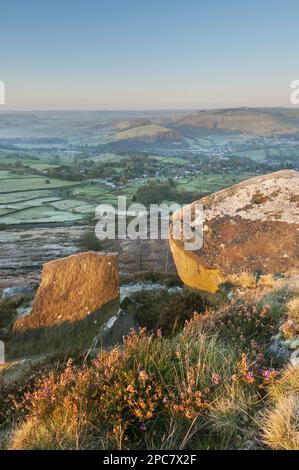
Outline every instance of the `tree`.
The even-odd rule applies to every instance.
[[[148,207],[151,204],[160,204],[164,200],[172,200],[174,197],[174,192],[172,186],[171,188],[168,181],[152,180],[147,184],[139,188],[135,194],[134,199],[139,202]]]
[[[87,231],[79,238],[78,243],[80,247],[84,250],[93,251],[100,251],[102,248],[100,242],[93,231]]]

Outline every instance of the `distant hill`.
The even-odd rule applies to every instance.
[[[299,110],[269,109],[240,108],[230,109],[207,111],[201,111],[189,114],[185,117],[181,118],[174,123],[174,127],[178,129],[184,134],[191,130],[194,132],[203,130],[207,133],[236,133],[247,136],[269,136],[298,133],[299,127]]]
[[[158,140],[180,140],[182,136],[179,132],[162,126],[158,124],[150,123],[145,124],[131,127],[117,133],[113,135],[113,140],[136,139],[140,139],[149,141]]]
[[[246,138],[295,135],[299,133],[299,110],[295,109],[271,108],[237,108],[233,109],[205,110],[178,115],[172,114],[162,116],[153,117],[149,120],[138,119],[130,121],[123,121],[116,124],[116,129],[111,132],[110,137],[110,141],[117,141],[130,139],[138,141],[142,140],[151,142],[164,140],[173,141],[185,141],[189,138],[195,138],[204,136],[219,135],[237,135]]]
[[[0,112],[0,138],[42,138],[63,137],[76,144],[94,145],[99,144],[114,143],[118,146],[125,145],[129,148],[147,148],[157,143],[159,148],[162,143],[170,148],[172,143],[178,144],[183,148],[188,148],[192,143],[190,139],[198,145],[197,139],[208,138],[217,145],[219,135],[229,142],[232,137],[244,140],[257,137],[286,136],[299,136],[299,109],[293,108],[236,108],[232,109],[203,110],[199,111],[119,111],[68,111]]]

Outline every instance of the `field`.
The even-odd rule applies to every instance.
[[[49,185],[53,189],[66,187],[73,186],[75,183],[68,181],[64,181],[60,180],[37,177],[21,177],[15,178],[9,177],[5,178],[1,178],[0,193],[6,193],[22,191],[28,191],[44,189]]]
[[[299,148],[296,146],[278,146],[276,147],[269,147],[261,149],[255,150],[242,151],[235,154],[241,157],[246,157],[250,158],[255,161],[261,162],[267,160],[267,158],[271,159],[279,157],[280,158],[286,160],[289,158],[293,159],[294,158],[299,157]]]
[[[188,160],[184,158],[176,157],[167,157],[155,156],[154,158],[158,161],[160,161],[164,163],[172,163],[176,164],[183,165],[189,162],[188,161]]]
[[[255,173],[227,174],[212,174],[201,175],[195,178],[189,179],[185,178],[178,183],[178,185],[181,189],[185,189],[196,192],[200,192],[209,193],[217,191],[238,183],[245,180],[257,175]]]
[[[61,152],[56,164],[55,159],[44,152],[39,153],[32,149],[32,156],[27,155],[21,157],[15,153],[0,151],[0,226],[11,226],[11,225],[82,222],[93,217],[96,207],[102,203],[117,206],[117,197],[124,194],[127,198],[129,204],[138,189],[147,182],[147,178],[140,177],[130,178],[122,184],[115,184],[105,177],[88,179],[84,178],[78,181],[71,181],[67,179],[48,177],[47,171],[58,169],[60,164],[72,169],[75,153]],[[248,172],[209,173],[190,176],[185,170],[190,164],[189,157],[152,155],[150,161],[155,161],[159,163],[158,168],[163,168],[166,173],[173,168],[179,168],[179,178],[176,182],[177,188],[198,193],[211,193],[249,178],[256,174]],[[111,168],[115,175],[121,176],[125,168],[119,164],[127,156],[110,152],[89,155],[88,161],[101,166],[105,169],[105,164]],[[75,158],[80,161],[80,157]]]
[[[287,137],[280,141],[278,137],[253,139],[259,130],[264,137],[279,129],[285,136],[299,126],[299,114],[292,111],[240,109],[169,114],[161,112],[144,112],[142,116],[133,112],[42,112],[11,114],[0,114],[0,227],[4,228],[12,225],[58,223],[82,223],[93,218],[95,208],[101,203],[117,205],[117,196],[126,195],[129,204],[139,188],[147,183],[149,179],[172,180],[178,189],[199,194],[208,194],[240,182],[263,172],[268,172],[267,162],[274,162],[274,171],[285,161],[294,162],[299,154],[299,147],[294,139]],[[145,151],[142,147],[143,138],[146,142]]]

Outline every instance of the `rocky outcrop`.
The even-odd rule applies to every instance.
[[[285,170],[263,176],[259,176],[201,199],[175,213],[172,221],[183,220],[185,211],[195,209],[196,204],[202,204],[204,209],[203,247],[196,251],[186,251],[183,234],[179,240],[174,240],[173,233],[173,223],[170,227],[169,240],[174,259],[179,275],[185,284],[192,287],[211,292],[216,292],[221,284],[229,282],[232,277],[236,278],[241,273],[258,273],[263,274],[284,273],[298,270],[299,266],[299,173],[292,170]]]
[[[15,323],[14,332],[21,332],[61,324],[65,322],[75,322],[84,318],[90,314],[97,311],[107,303],[118,298],[119,294],[119,285],[117,255],[113,254],[101,254],[93,252],[87,252],[46,263],[43,267],[41,283],[34,300],[31,314],[18,319]]]

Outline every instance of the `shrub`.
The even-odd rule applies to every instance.
[[[247,348],[252,345],[253,340],[259,346],[263,346],[268,342],[270,338],[278,328],[279,322],[272,313],[272,310],[269,305],[259,306],[253,301],[244,299],[243,301],[238,300],[222,309],[221,314],[215,324],[215,328],[219,328],[222,337],[226,338],[235,339],[235,340],[241,349]]]
[[[14,378],[6,382],[0,375],[0,427],[14,421],[19,415],[20,406],[19,405],[23,400],[26,393],[33,392],[43,377],[48,375],[51,372],[58,374],[62,372],[65,368],[69,357],[62,353],[57,353],[55,354],[49,355],[44,359],[37,361]],[[84,356],[78,350],[74,356],[75,363],[81,363]]]
[[[12,297],[3,299],[0,300],[0,328],[10,327],[12,325],[16,318],[17,313],[16,309],[22,304],[29,301],[32,296],[27,294],[19,294]]]
[[[250,293],[215,311],[207,311],[202,298],[192,293],[170,295],[165,292],[139,293],[134,297],[141,307],[141,318],[148,318],[149,311],[154,326],[151,332],[144,330],[132,331],[122,344],[109,351],[100,351],[97,357],[89,362],[83,360],[59,362],[59,366],[53,364],[22,386],[5,391],[0,400],[2,417],[9,410],[7,422],[15,423],[8,447],[15,449],[209,449],[245,448],[247,440],[254,440],[262,428],[262,444],[271,448],[296,448],[298,440],[298,414],[299,374],[297,369],[289,368],[282,373],[273,368],[273,361],[268,351],[272,335],[276,333],[286,314],[285,306],[295,294],[290,289],[282,287],[259,297]],[[267,405],[267,412],[261,411]]]
[[[149,449],[212,448],[218,437],[219,447],[224,448],[240,431],[242,421],[247,410],[273,378],[262,374],[260,370],[253,370],[254,376],[250,375],[246,355],[241,358],[230,345],[226,346],[218,340],[216,335],[210,336],[201,332],[201,315],[196,314],[193,319],[187,322],[182,333],[171,339],[161,336],[161,332],[147,334],[144,329],[130,334],[124,341],[123,347],[117,347],[110,351],[101,351],[96,359],[89,364],[68,362],[63,371],[54,370],[36,382],[15,404],[19,418],[10,441],[10,449],[83,449],[87,448],[126,449],[142,448]],[[232,394],[226,411],[228,393]],[[226,419],[234,426],[224,424]]]
[[[120,276],[121,283],[124,284],[136,282],[146,282],[159,283],[168,287],[172,287],[183,286],[182,282],[178,275],[173,273],[165,273],[149,271],[141,271],[143,272],[138,272],[131,274],[124,274]]]
[[[186,321],[191,319],[194,313],[201,313],[205,312],[207,305],[206,301],[198,294],[190,292],[186,292],[172,297],[166,308],[161,311],[159,319],[159,325],[162,330],[163,334],[170,335],[175,334],[183,328]]]
[[[160,313],[167,305],[171,298],[168,292],[164,290],[153,291],[141,291],[137,292],[130,296],[127,302],[122,302],[121,307],[128,311],[132,311],[135,320],[138,326],[145,327],[149,330],[157,330],[159,327],[159,319]]]
[[[99,251],[103,248],[102,247],[100,242],[93,231],[90,231],[86,232],[79,238],[78,243],[79,247],[83,249],[83,250],[94,251]]]
[[[152,292],[142,291],[137,293],[132,296],[133,304],[132,308],[134,312],[136,320],[139,326],[146,327],[151,330],[161,329],[164,335],[173,335],[182,330],[186,321],[191,319],[195,312],[202,313],[206,310],[207,303],[200,294],[185,292],[171,295],[163,290]]]
[[[151,431],[153,427],[162,429],[160,437],[166,432],[171,421],[175,419],[189,424],[208,405],[195,380],[195,364],[190,363],[188,368],[181,371],[177,368],[175,373],[167,368],[171,356],[176,357],[175,352],[160,337],[132,333],[126,340],[124,350],[117,348],[109,352],[102,351],[91,367],[75,367],[70,361],[64,372],[60,375],[52,373],[45,379],[40,382],[36,390],[25,395],[21,408],[24,412],[29,413],[28,418],[15,432],[11,444],[11,448],[45,448],[50,441],[55,448],[81,448],[85,446],[84,436],[88,433],[90,440],[88,446],[101,447],[103,441],[106,448],[121,448],[137,446],[149,436],[153,442],[155,438]],[[46,429],[46,442],[40,439]],[[58,415],[58,426],[52,427]],[[184,432],[188,429],[186,424],[181,427]],[[32,420],[36,425],[31,425]]]
[[[280,285],[278,283],[278,287],[267,292],[259,297],[256,301],[257,304],[262,307],[266,305],[271,305],[271,313],[273,317],[277,320],[282,321],[287,315],[287,310],[286,305],[288,301],[294,297],[295,290],[289,285],[285,284]]]

